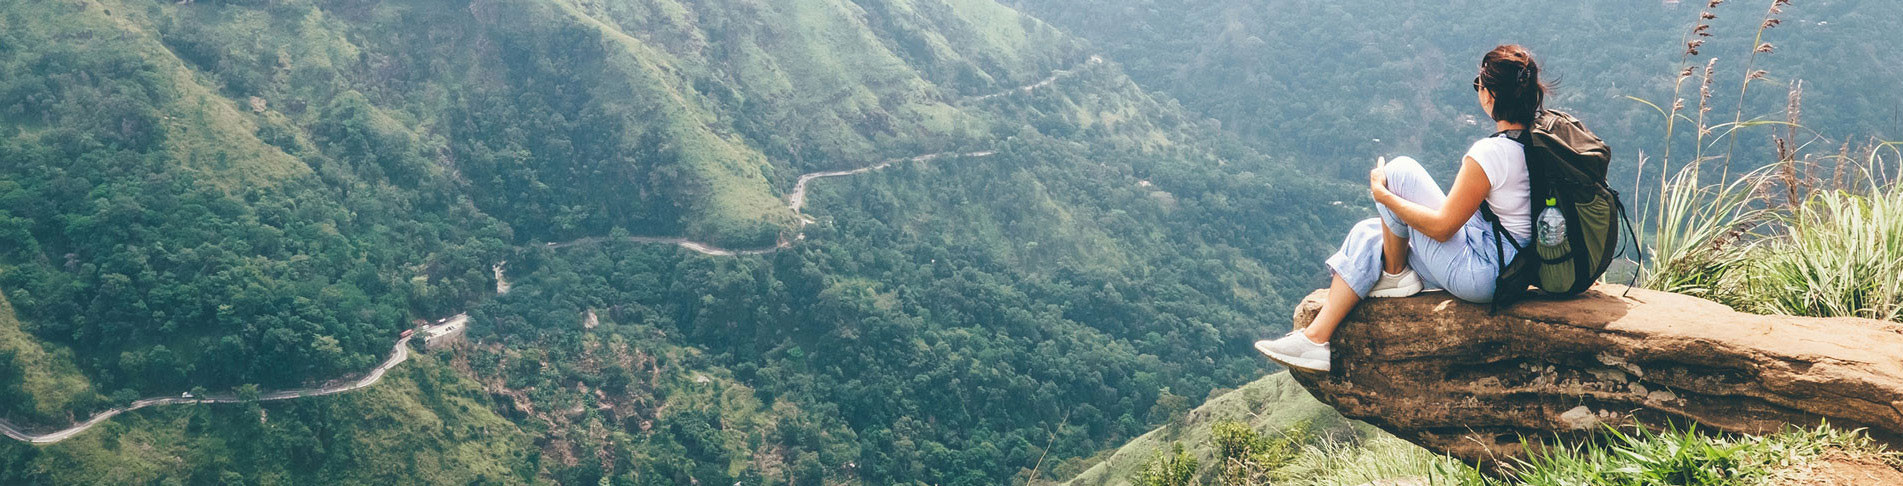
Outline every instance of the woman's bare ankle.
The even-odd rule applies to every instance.
[[[1309,330],[1305,329],[1300,333],[1312,343],[1319,345],[1325,345],[1329,343],[1329,336],[1324,336],[1320,338],[1313,336]]]

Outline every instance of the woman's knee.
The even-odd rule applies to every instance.
[[[1416,160],[1406,156],[1400,156],[1388,161],[1382,170],[1392,185],[1398,180],[1405,181],[1415,177],[1429,177],[1423,166]]]

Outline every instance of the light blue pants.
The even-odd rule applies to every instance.
[[[1426,288],[1441,288],[1463,301],[1486,303],[1492,300],[1498,268],[1492,228],[1477,211],[1448,241],[1438,241],[1407,226],[1387,206],[1376,203],[1380,218],[1371,218],[1358,222],[1348,234],[1340,250],[1327,259],[1327,265],[1351,287],[1357,296],[1365,298],[1383,271],[1382,220],[1395,235],[1408,241],[1409,249],[1408,266],[1416,272]],[[1446,194],[1416,160],[1401,156],[1388,162],[1384,169],[1389,190],[1401,198],[1435,210],[1444,205]],[[1516,252],[1510,243],[1503,240],[1501,246],[1510,262]]]

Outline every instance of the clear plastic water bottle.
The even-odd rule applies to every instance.
[[[1561,212],[1556,206],[1557,202],[1555,198],[1547,198],[1546,206],[1540,213],[1536,221],[1536,233],[1538,242],[1541,246],[1550,247],[1557,247],[1565,242],[1565,218]]]

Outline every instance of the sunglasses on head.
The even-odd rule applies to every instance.
[[[1477,75],[1474,79],[1472,85],[1475,92],[1478,92],[1482,88],[1481,81],[1481,76]]]

